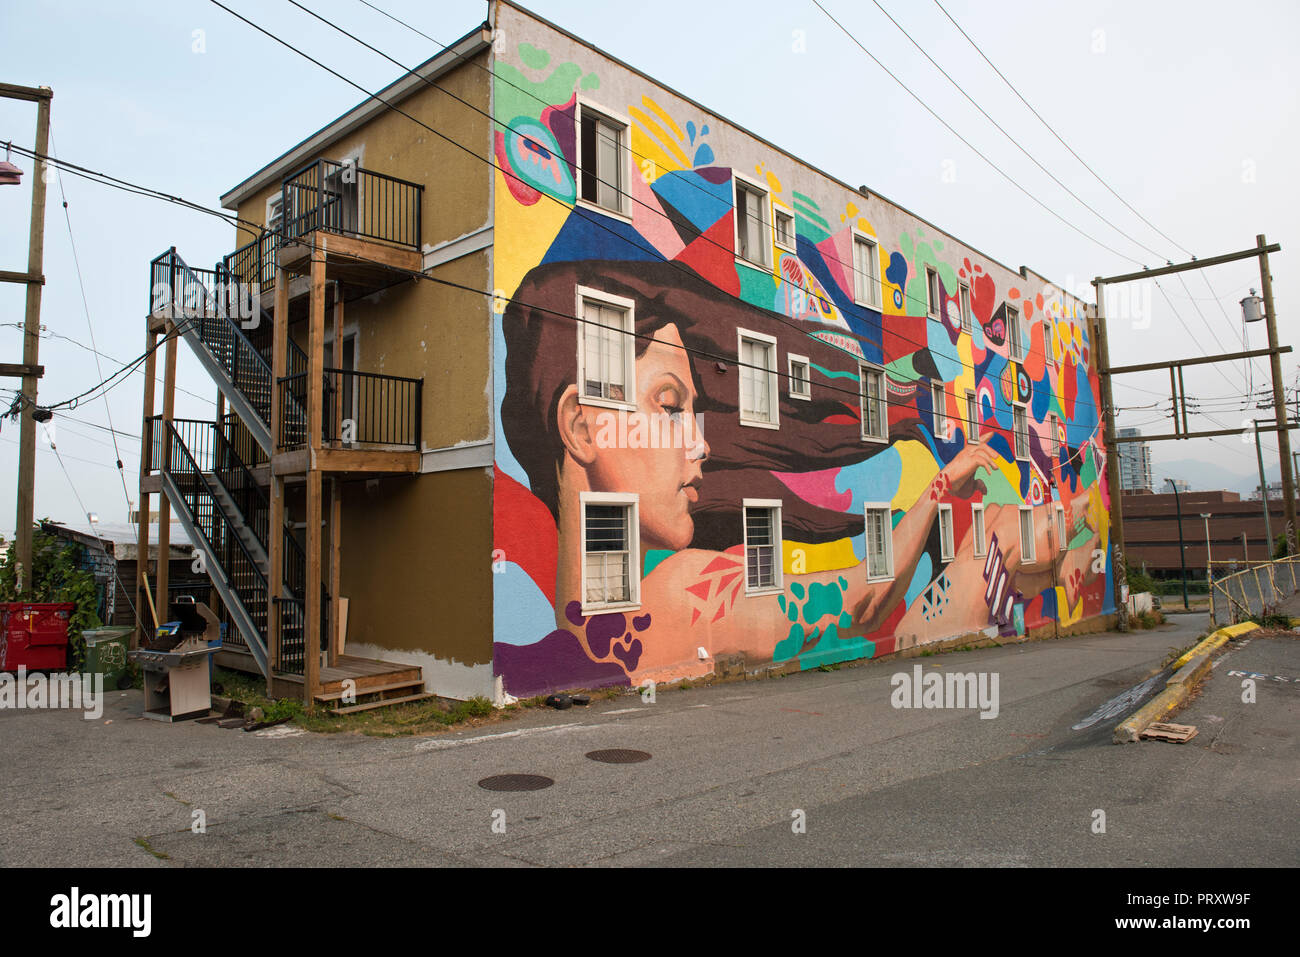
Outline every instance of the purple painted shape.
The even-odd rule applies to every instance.
[[[574,159],[576,155],[576,127],[576,93],[568,103],[558,107],[549,105],[541,113],[540,120],[551,132],[570,171],[570,175],[576,177],[578,172]]]
[[[581,612],[581,603],[578,601],[570,601],[565,608],[565,614],[568,621],[579,628],[583,625],[586,619]]]
[[[502,677],[505,692],[517,698],[526,698],[565,689],[629,686],[631,681],[622,667],[614,662],[597,662],[590,659],[575,636],[566,630],[556,630],[538,642],[525,646],[494,643],[494,673]]]
[[[626,632],[626,617],[619,613],[608,613],[591,617],[586,624],[586,639],[592,654],[599,659],[603,659],[609,654],[611,643]]]
[[[631,644],[625,649],[621,643],[615,646],[613,650],[613,655],[622,662],[628,671],[634,671],[638,663],[643,650],[642,643],[639,638],[632,640]]]
[[[637,616],[632,619],[633,628],[638,632],[646,630],[651,625],[651,615],[648,613],[644,615]]]

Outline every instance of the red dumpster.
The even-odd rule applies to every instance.
[[[67,667],[68,633],[69,618],[76,607],[76,603],[47,603],[9,602],[0,604],[0,671],[14,671],[23,666],[29,671],[42,670],[62,671]]]

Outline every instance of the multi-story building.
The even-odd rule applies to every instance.
[[[1154,491],[1150,450],[1147,442],[1125,442],[1118,445],[1121,487],[1122,491]],[[1142,434],[1138,428],[1122,428],[1115,430],[1118,438],[1136,438]]]
[[[238,637],[226,660],[328,701],[349,675],[402,698],[417,684],[446,696],[524,697],[563,688],[627,685],[773,667],[800,668],[896,653],[950,637],[1097,626],[1113,608],[1099,389],[1085,304],[1027,268],[1012,269],[868,189],[849,186],[516,5],[491,3],[488,23],[241,182],[221,198],[242,220],[238,249],[209,272],[188,267],[173,248],[154,261],[150,340],[175,327],[219,386],[216,421],[179,423],[146,394],[146,458],[142,483],[190,526]],[[218,290],[232,283],[246,315],[222,318]]]

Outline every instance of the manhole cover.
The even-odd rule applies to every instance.
[[[614,764],[626,764],[642,762],[651,759],[651,754],[645,751],[630,749],[607,749],[593,751],[586,754],[586,758],[600,762]]]
[[[478,786],[490,791],[507,792],[533,791],[548,788],[554,784],[553,779],[541,775],[521,774],[504,774],[489,777],[479,780]]]

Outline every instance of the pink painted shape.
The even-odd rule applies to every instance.
[[[839,467],[830,469],[799,473],[772,472],[774,476],[802,499],[812,505],[842,512],[848,509],[853,501],[851,491],[838,491],[835,487],[835,480],[839,472]]]
[[[847,265],[852,262],[852,250],[850,245],[852,234],[851,229],[846,229],[816,245],[822,253],[826,267],[844,294],[852,299],[854,292],[854,286]]]
[[[632,191],[634,220],[637,231],[666,259],[675,259],[684,249],[685,245],[653,190],[641,175],[633,175]]]
[[[710,574],[714,572],[730,570],[737,567],[737,563],[733,561],[729,561],[721,556],[719,556],[712,561],[702,570],[701,574]],[[743,550],[743,545],[739,547]]]
[[[719,594],[734,580],[739,578],[739,572],[737,572],[720,579],[718,582],[715,594]]]

